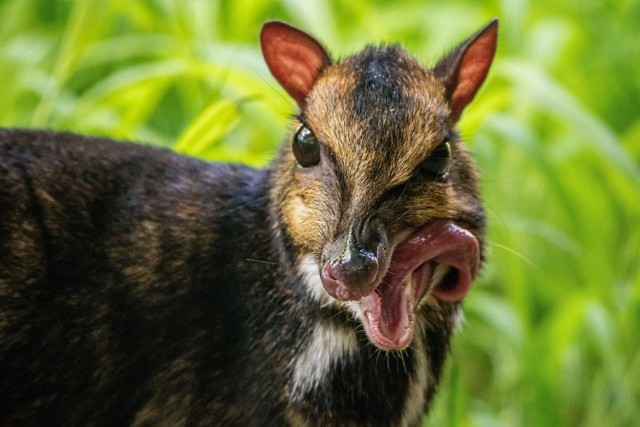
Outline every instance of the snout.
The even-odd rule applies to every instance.
[[[386,233],[377,221],[368,221],[359,233],[355,233],[352,227],[346,235],[327,245],[323,253],[324,264],[321,270],[321,280],[326,291],[333,297],[339,300],[358,300],[374,291],[379,284],[387,268],[387,244]]]

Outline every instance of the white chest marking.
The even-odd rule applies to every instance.
[[[348,361],[354,357],[358,350],[358,345],[355,330],[338,327],[327,320],[317,325],[307,346],[293,361],[293,376],[291,386],[291,391],[294,396],[316,388],[324,382],[332,367],[340,360]],[[428,362],[426,356],[426,344],[424,340],[424,332],[421,322],[417,321],[415,325],[415,333],[412,345],[415,355],[414,369],[410,376],[407,392],[407,396],[399,425],[406,426],[419,424],[422,417],[425,403],[425,388],[427,384],[434,384],[434,379],[429,377]],[[303,279],[304,285],[311,298],[322,306],[335,304],[352,312],[356,320],[361,318],[359,305],[356,301],[341,302],[337,301],[328,295],[323,286],[319,274],[319,267],[311,255],[305,255],[299,260],[298,270]],[[461,309],[456,315],[456,325],[461,321]]]
[[[357,341],[355,331],[334,326],[329,322],[321,322],[315,329],[308,345],[294,361],[292,389],[294,395],[315,388],[322,383],[334,364],[340,360],[349,360],[357,353]]]
[[[294,394],[315,388],[321,384],[332,368],[339,360],[349,360],[357,353],[358,345],[355,330],[338,326],[329,321],[322,321],[315,327],[308,345],[294,360],[292,390]],[[325,291],[320,278],[319,267],[311,255],[305,255],[298,261],[298,270],[303,279],[304,285],[312,300],[323,306],[334,304],[343,305],[334,299]]]

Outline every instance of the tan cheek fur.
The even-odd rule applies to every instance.
[[[312,170],[302,170],[298,167],[293,155],[289,152],[281,166],[287,170],[285,175],[287,179],[278,183],[284,191],[281,203],[281,211],[282,219],[288,230],[295,246],[301,249],[300,253],[311,253],[317,256],[322,250],[325,243],[331,238],[339,212],[339,193],[332,185],[336,179],[330,179],[331,171],[323,167]]]

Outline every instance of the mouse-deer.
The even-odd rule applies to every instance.
[[[310,426],[419,425],[436,390],[453,333],[460,318],[462,300],[481,267],[485,222],[474,166],[456,131],[457,121],[484,81],[495,53],[498,23],[495,19],[429,69],[395,45],[372,46],[336,62],[312,36],[281,22],[266,23],[261,34],[262,51],[270,71],[297,104],[298,112],[277,158],[264,171],[238,165],[211,164],[158,149],[65,133],[23,130],[0,130],[0,425],[306,425]]]

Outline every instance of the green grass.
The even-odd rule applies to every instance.
[[[104,1],[0,0],[0,126],[44,127],[137,140],[205,158],[265,165],[284,137],[294,105],[270,77],[259,53],[258,32],[265,19],[283,19],[318,35],[336,56],[350,54],[368,42],[399,41],[428,64],[495,15],[501,18],[500,50],[489,80],[459,125],[483,172],[482,186],[489,217],[489,262],[466,302],[466,323],[456,339],[447,374],[430,419],[434,426],[631,426],[640,420],[640,60],[640,3],[632,0],[551,1],[428,1],[190,0]]]

